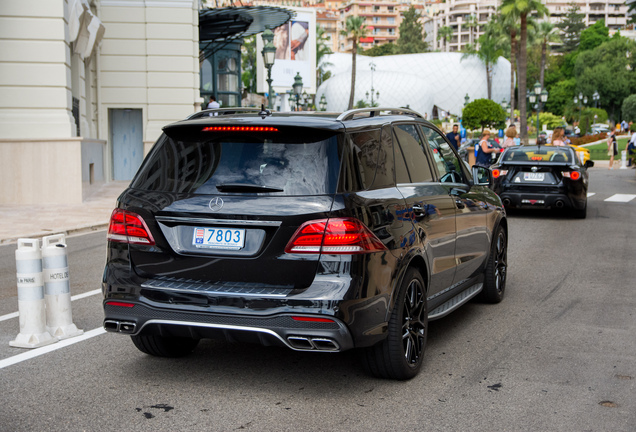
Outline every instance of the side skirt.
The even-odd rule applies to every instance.
[[[429,312],[428,317],[429,321],[435,320],[444,317],[464,304],[480,293],[483,287],[483,283],[478,283],[465,290],[464,290],[441,305]]]

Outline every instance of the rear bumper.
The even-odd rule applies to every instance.
[[[267,316],[243,316],[230,314],[206,313],[174,309],[159,308],[136,302],[133,307],[116,306],[106,303],[104,307],[105,315],[104,328],[108,331],[131,335],[154,334],[163,336],[220,339],[265,345],[285,346],[291,349],[301,351],[343,351],[353,348],[352,337],[346,326],[338,319],[330,317],[328,323],[323,316],[319,317],[310,315],[284,313]],[[311,319],[320,317],[321,322],[296,320],[291,316]]]
[[[537,193],[517,192],[508,191],[500,193],[500,197],[503,203],[506,207],[549,208],[568,208],[581,209],[585,207],[586,203],[586,198],[581,198],[562,193]]]

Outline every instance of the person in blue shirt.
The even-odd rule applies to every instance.
[[[478,145],[478,150],[475,164],[486,168],[490,167],[491,161],[491,153],[501,151],[488,141],[491,135],[490,129],[485,129],[482,133],[482,137]]]
[[[451,132],[446,135],[452,146],[457,150],[459,146],[460,140],[460,138],[458,130],[459,126],[455,123],[452,128],[452,132]]]

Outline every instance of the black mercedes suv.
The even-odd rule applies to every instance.
[[[476,296],[495,304],[503,299],[507,268],[507,220],[499,197],[487,187],[492,180],[489,169],[475,167],[471,170],[458,157],[441,131],[412,110],[376,108],[352,110],[344,113],[275,113],[262,109],[236,108],[204,111],[166,127],[127,189],[122,193],[109,223],[107,260],[103,280],[105,330],[131,335],[136,348],[149,355],[175,357],[191,353],[202,338],[222,338],[226,340],[285,346],[294,350],[328,352],[358,349],[366,372],[383,378],[408,379],[416,375],[421,367],[427,339],[428,321],[444,316]]]

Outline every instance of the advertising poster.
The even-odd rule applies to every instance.
[[[275,60],[272,70],[272,85],[275,93],[284,93],[291,90],[296,74],[300,73],[303,83],[303,89],[309,94],[314,94],[316,90],[316,37],[315,33],[316,23],[315,9],[287,7],[285,8],[296,12],[296,16],[286,23],[273,30],[274,34],[273,44],[276,48]],[[262,38],[258,34],[257,39],[257,92],[262,93],[267,93],[267,70],[264,65],[262,54],[263,44]]]

